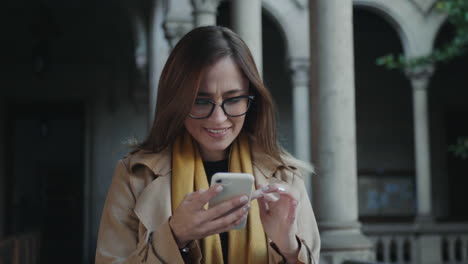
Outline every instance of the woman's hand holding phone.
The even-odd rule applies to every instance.
[[[241,223],[247,216],[249,205],[249,200],[247,196],[243,195],[237,196],[208,209],[204,208],[205,204],[222,192],[223,188],[220,184],[215,184],[208,189],[190,193],[186,195],[184,199],[175,211],[168,222],[179,248],[185,247],[190,241],[200,239],[215,234],[228,231]],[[224,214],[236,208],[232,213],[226,215]]]

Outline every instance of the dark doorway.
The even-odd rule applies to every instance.
[[[376,60],[380,57],[389,54],[399,54],[403,52],[403,48],[400,37],[396,29],[375,10],[357,6],[353,11],[354,39],[355,69],[356,132],[358,173],[359,215],[361,221],[366,222],[411,221],[415,213],[415,185],[413,120],[412,99],[412,92],[410,83],[401,71],[387,69],[376,64]]]
[[[449,215],[452,221],[464,221],[468,220],[468,215],[466,203],[468,199],[468,192],[466,192],[466,186],[468,186],[468,160],[457,157],[452,153],[447,153],[447,164],[448,172],[447,170],[449,189]],[[455,144],[460,137],[468,137],[468,124],[465,120],[468,115],[468,109],[460,109],[447,112],[445,119],[446,123],[447,143],[450,145]],[[450,149],[448,145],[446,149]]]
[[[433,129],[439,129],[441,133],[436,134],[439,138],[434,139],[437,144],[435,150],[442,152],[438,156],[441,169],[439,182],[442,186],[435,190],[441,192],[440,197],[445,198],[442,204],[445,213],[440,216],[440,220],[445,221],[464,221],[468,220],[468,212],[465,201],[468,201],[468,192],[465,191],[468,184],[468,160],[457,157],[452,153],[448,151],[451,145],[455,144],[460,137],[468,137],[468,123],[466,122],[468,114],[468,106],[467,102],[468,96],[468,76],[465,71],[468,67],[468,54],[466,53],[446,62],[437,64],[431,82],[429,90],[430,108],[433,111],[441,115],[439,126],[444,126],[441,128],[433,127]],[[441,27],[435,43],[435,48],[442,48],[453,39],[455,33],[455,29],[451,24],[447,23]]]
[[[30,232],[40,232],[40,263],[48,264],[59,263],[82,263],[83,227],[83,187],[84,107],[79,103],[46,103],[13,103],[8,106],[7,157],[8,170],[7,185],[7,231],[9,235],[18,235]]]

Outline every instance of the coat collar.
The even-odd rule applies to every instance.
[[[162,152],[156,153],[146,150],[139,150],[129,156],[129,167],[132,172],[134,172],[135,168],[140,165],[146,166],[148,168],[157,176],[165,176],[169,174],[171,170],[172,160],[171,156],[172,152],[170,147],[166,147]]]

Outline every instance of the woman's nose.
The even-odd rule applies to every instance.
[[[216,104],[218,105],[215,105],[215,109],[214,109],[212,114],[209,118],[215,121],[224,121],[228,118],[224,112],[220,104]]]

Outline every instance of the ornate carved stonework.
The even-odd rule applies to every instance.
[[[219,0],[191,0],[192,4],[194,8],[195,12],[211,12],[209,13],[215,12],[219,4]]]
[[[303,9],[307,8],[308,4],[307,6],[308,1],[306,0],[291,0],[299,9]]]
[[[295,59],[290,59],[289,64],[290,70],[292,74],[292,79],[295,86],[301,86],[308,85],[309,81],[309,68],[310,64],[308,58],[297,58]]]
[[[170,21],[166,21],[164,24],[165,35],[168,40],[170,44],[171,48],[174,48],[175,44],[187,33],[192,29],[193,29],[193,25],[191,22],[185,21],[181,21],[174,20]]]
[[[426,66],[422,66],[410,69],[406,69],[405,72],[405,73],[409,79],[426,79],[431,77],[434,72],[434,65],[428,65]]]
[[[425,14],[429,13],[437,0],[411,0],[409,1],[416,5],[417,8]]]

